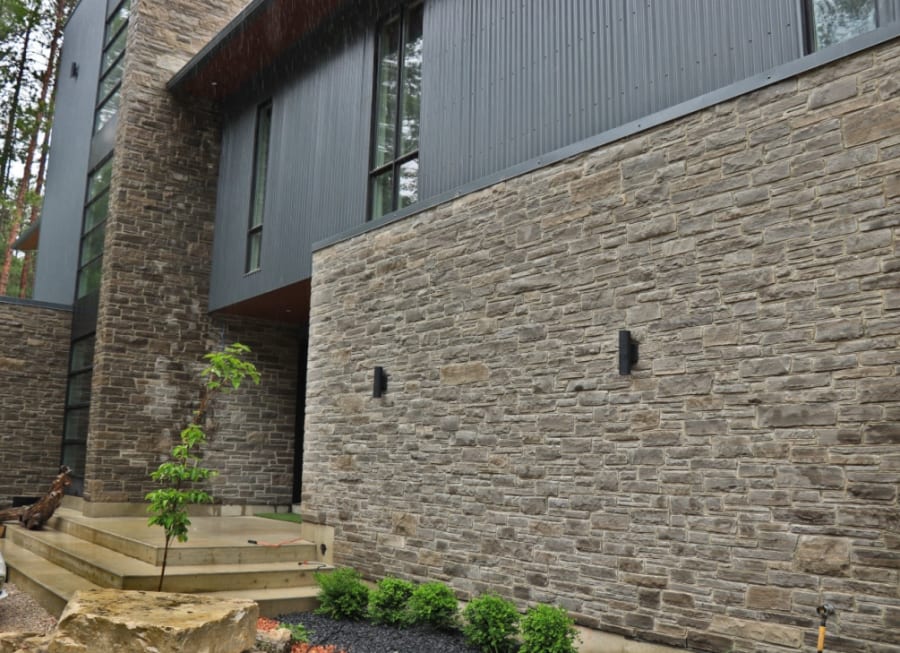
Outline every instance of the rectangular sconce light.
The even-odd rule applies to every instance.
[[[638,361],[638,344],[632,340],[630,331],[626,330],[619,330],[618,351],[619,355],[618,362],[618,370],[620,375],[630,375],[632,368]]]
[[[376,366],[374,369],[373,396],[375,398],[379,398],[387,392],[388,380],[388,376],[384,370],[384,368],[380,366]]]

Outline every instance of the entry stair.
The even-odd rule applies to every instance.
[[[203,594],[213,596],[250,599],[258,603],[261,615],[274,617],[280,614],[309,610],[316,607],[318,590],[313,574],[333,569],[324,560],[324,547],[299,538],[300,528],[297,524],[253,516],[231,517],[192,517],[188,543],[173,542],[169,551],[163,591]],[[4,536],[0,541],[0,550],[8,568],[8,581],[30,595],[50,613],[59,616],[72,595],[78,590],[98,588],[157,591],[163,556],[162,528],[148,526],[144,517],[120,517],[87,518],[75,510],[60,507],[42,531],[29,531],[17,523],[7,522]]]

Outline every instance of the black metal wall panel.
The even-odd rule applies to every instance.
[[[70,305],[74,297],[85,188],[91,151],[92,126],[106,11],[106,0],[81,0],[67,23],[62,51],[50,155],[48,164],[46,190],[41,213],[41,232],[34,284],[34,300]],[[77,76],[73,74],[73,64],[77,65]]]
[[[531,0],[431,0],[426,11],[422,156],[423,196],[435,195],[470,181],[777,66],[801,55],[800,3],[780,0],[681,0],[674,2],[639,0],[562,0],[538,2]]]
[[[302,67],[292,78],[276,83],[271,90],[255,99],[260,102],[272,97],[273,114],[260,270],[244,274],[250,198],[257,102],[250,103],[231,113],[225,122],[219,178],[210,301],[213,310],[310,277],[312,243],[351,228],[365,220],[368,161],[369,106],[371,102],[371,36],[362,32],[346,39],[318,61]]]
[[[803,56],[802,0],[425,0],[419,199],[428,200],[519,164],[774,68]],[[217,220],[211,308],[215,309],[306,278],[311,274],[311,245],[365,224],[376,20],[364,26],[333,30],[336,43],[314,60],[307,49],[298,55],[297,71],[276,82],[273,93],[274,116],[261,271],[243,275],[255,105],[236,112],[226,123]],[[900,0],[878,0],[882,24],[900,19]]]

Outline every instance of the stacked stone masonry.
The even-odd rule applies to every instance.
[[[292,329],[250,324],[246,333],[236,328],[236,322],[215,324],[207,313],[209,279],[219,151],[218,119],[214,106],[175,98],[164,88],[169,79],[247,4],[244,0],[216,0],[200,3],[184,0],[143,0],[132,5],[116,137],[99,311],[85,490],[85,498],[93,502],[141,501],[152,486],[148,475],[167,455],[196,404],[203,353],[225,344],[255,338],[263,349],[254,352],[265,384],[249,392],[248,409],[239,413],[219,412],[217,433],[209,444],[209,457],[220,466],[215,498],[228,503],[286,503],[290,502],[294,427],[295,383],[296,345]],[[263,456],[267,446],[279,447],[277,456]],[[285,342],[286,349],[271,350]]]
[[[0,506],[9,505],[14,497],[36,497],[46,492],[57,473],[60,457],[60,438],[66,391],[66,371],[68,367],[68,348],[72,314],[67,310],[50,308],[27,302],[7,302],[0,299],[0,388],[4,389],[0,396]]]
[[[778,652],[815,649],[816,605],[829,600],[838,610],[829,625],[829,649],[873,653],[900,652],[900,266],[896,248],[900,208],[900,43],[895,41],[543,169],[506,181],[321,250],[314,257],[303,506],[307,518],[336,527],[336,559],[375,578],[389,574],[449,582],[463,596],[496,590],[524,605],[546,601],[567,607],[585,624],[624,635],[704,651]],[[617,333],[628,328],[640,345],[639,361],[631,376],[617,375]],[[379,365],[390,375],[387,395],[372,399],[372,370]]]

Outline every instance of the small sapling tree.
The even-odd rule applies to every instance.
[[[206,354],[204,358],[209,364],[201,371],[202,383],[199,406],[193,413],[191,421],[180,433],[181,442],[173,447],[170,460],[162,463],[151,475],[152,480],[163,486],[147,494],[145,498],[149,501],[149,525],[158,525],[164,529],[165,537],[164,551],[158,591],[162,590],[169,549],[173,538],[180,542],[187,542],[190,522],[186,506],[193,504],[212,503],[212,496],[200,486],[216,475],[215,471],[201,466],[201,448],[208,438],[205,428],[206,418],[216,395],[236,391],[246,379],[259,384],[259,373],[254,365],[243,358],[251,350],[243,344],[236,343],[226,347],[223,351]]]

